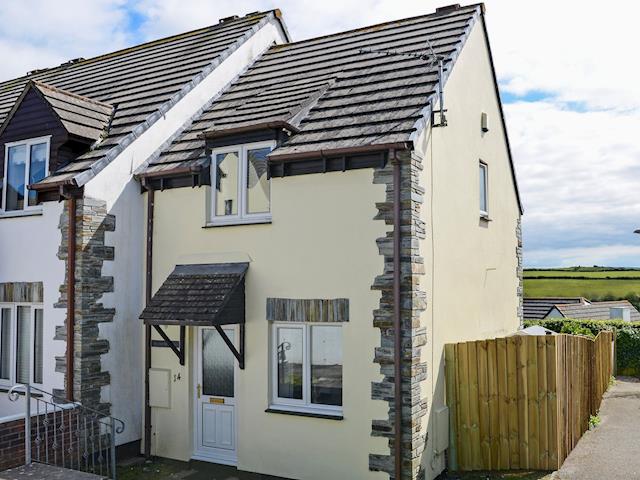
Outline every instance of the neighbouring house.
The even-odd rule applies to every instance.
[[[628,300],[614,301],[591,302],[581,297],[561,297],[557,298],[525,298],[523,302],[524,316],[524,320],[537,320],[557,318],[561,318],[587,320],[603,320],[640,321],[640,313]]]
[[[0,84],[0,393],[17,383],[27,383],[123,419],[127,426],[118,439],[119,444],[140,440],[142,433],[143,378],[143,337],[138,318],[143,305],[144,213],[139,184],[133,178],[134,170],[176,136],[184,123],[200,114],[202,109],[271,45],[289,40],[277,10],[224,19],[216,25],[90,59],[76,59],[54,68],[30,72],[27,76]],[[9,401],[4,393],[0,397],[0,437],[23,416],[24,406]],[[6,443],[0,443],[0,469],[20,459],[13,458]]]
[[[449,420],[445,400],[443,347],[446,343],[509,335],[522,323],[522,284],[521,209],[482,7],[452,5],[430,14],[302,41],[274,45],[258,58],[219,95],[213,92],[205,107],[135,172],[144,192],[146,236],[144,259],[146,305],[141,314],[146,338],[132,337],[146,351],[145,452],[180,460],[196,459],[238,466],[242,470],[295,479],[435,478],[445,467]]]

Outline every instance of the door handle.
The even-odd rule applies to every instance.
[[[197,386],[197,398],[199,399],[201,396],[201,386],[199,383]]]

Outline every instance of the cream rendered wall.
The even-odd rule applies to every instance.
[[[372,185],[373,170],[363,170],[272,179],[271,189],[273,224],[203,228],[209,187],[174,189],[156,193],[153,274],[153,290],[157,289],[177,263],[198,263],[236,261],[250,261],[246,282],[246,369],[237,374],[237,405],[238,465],[240,469],[297,479],[383,479],[386,475],[368,471],[368,453],[389,453],[386,439],[370,437],[371,420],[387,417],[386,403],[371,400],[371,382],[380,380],[379,366],[373,363],[374,348],[380,343],[380,332],[372,326],[372,312],[378,306],[379,294],[370,289],[373,280],[383,269],[375,240],[386,233],[384,222],[374,221],[376,201],[385,201],[384,185]],[[344,421],[338,421],[265,413],[269,403],[269,325],[265,318],[266,298],[271,296],[294,298],[350,298],[350,322],[344,324]],[[185,460],[190,458],[193,446],[193,374],[192,370],[193,338],[191,331],[186,367],[180,367],[174,354],[167,348],[153,348],[152,367],[171,369],[171,409],[154,408],[152,413],[153,431],[152,454]],[[168,329],[172,338],[178,338],[177,326]]]
[[[444,455],[434,456],[433,451],[437,433],[434,427],[434,411],[444,405],[445,390],[443,348],[446,343],[497,337],[516,331],[519,326],[517,288],[516,226],[520,215],[496,96],[485,34],[480,19],[473,28],[445,86],[445,104],[448,111],[448,127],[425,130],[417,145],[416,154],[423,156],[424,166],[421,182],[426,189],[423,217],[427,225],[427,238],[421,242],[421,251],[425,259],[426,275],[422,287],[427,293],[428,307],[421,320],[428,330],[428,344],[421,354],[428,365],[428,378],[422,386],[430,407],[429,413],[424,418],[428,439],[422,461],[429,480],[444,468]],[[489,164],[489,223],[479,218],[479,160]],[[483,134],[480,127],[481,112],[488,113],[489,131]]]
[[[102,275],[114,277],[114,292],[105,294],[101,300],[105,307],[116,308],[113,322],[100,324],[100,335],[110,341],[110,350],[102,359],[102,368],[111,373],[111,384],[102,390],[102,400],[112,404],[112,414],[125,422],[126,428],[117,438],[117,443],[121,444],[140,439],[142,435],[142,414],[143,392],[139,381],[143,374],[143,353],[138,348],[143,336],[138,317],[143,307],[144,245],[144,207],[140,193],[140,185],[133,177],[133,172],[207,104],[233,81],[267,49],[274,43],[284,43],[286,39],[279,20],[273,17],[236,48],[214,69],[187,93],[159,119],[130,144],[110,163],[85,185],[84,196],[106,201],[108,213],[116,217],[116,231],[106,233],[105,244],[116,247],[114,261],[104,262]]]

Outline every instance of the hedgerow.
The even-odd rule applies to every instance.
[[[526,326],[539,325],[559,333],[564,333],[578,335],[583,335],[594,337],[602,330],[612,330],[616,332],[616,350],[617,372],[622,375],[627,375],[640,376],[640,322],[636,323],[632,323],[616,320],[601,321],[591,320],[570,320],[559,318],[556,319],[536,320],[525,320],[524,325]]]

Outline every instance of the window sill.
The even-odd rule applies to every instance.
[[[239,226],[243,225],[264,224],[271,224],[272,222],[271,216],[266,217],[252,218],[240,218],[228,219],[212,221],[208,221],[202,228],[215,228],[220,227]]]
[[[0,212],[0,219],[9,218],[29,217],[32,216],[39,216],[43,215],[43,209],[34,209],[32,210],[21,210],[5,212]]]
[[[324,411],[317,409],[304,409],[300,408],[279,406],[273,405],[265,410],[266,413],[273,413],[296,416],[342,421],[344,418],[341,411]]]

